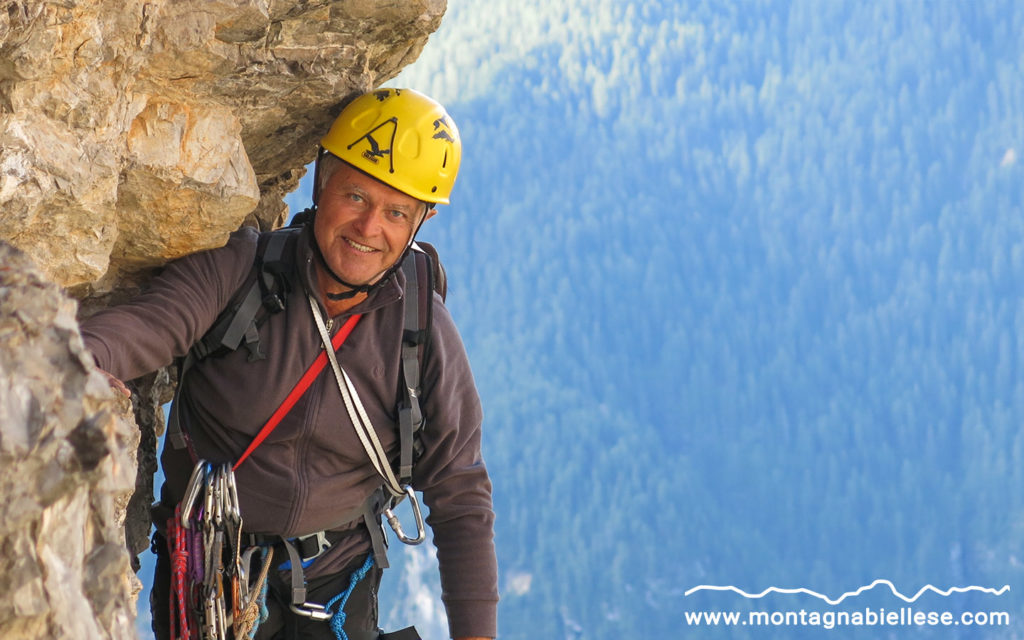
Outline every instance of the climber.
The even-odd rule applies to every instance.
[[[299,230],[260,233],[246,227],[234,233],[223,248],[192,254],[169,264],[136,300],[95,314],[82,324],[82,334],[99,367],[116,380],[129,380],[177,362],[184,362],[161,462],[166,478],[154,515],[157,565],[152,601],[157,638],[183,634],[182,626],[202,605],[181,586],[212,579],[183,576],[188,546],[213,538],[213,516],[196,495],[236,495],[241,535],[221,524],[223,547],[246,559],[273,558],[255,638],[387,638],[378,628],[376,593],[385,559],[380,515],[408,495],[418,515],[413,488],[423,495],[436,548],[450,635],[454,638],[495,638],[497,587],[490,481],[480,453],[482,411],[461,339],[439,295],[435,295],[437,265],[418,254],[413,242],[422,223],[436,214],[435,204],[447,204],[461,159],[461,141],[455,124],[441,105],[412,89],[380,89],[355,98],[344,108],[321,141],[314,178],[313,205]],[[225,552],[224,574],[233,573],[243,601],[258,571],[235,569]],[[224,615],[197,614],[213,634]],[[402,541],[413,541],[396,520],[392,526]],[[220,347],[207,349],[211,332]],[[232,500],[225,500],[224,514],[232,514]]]

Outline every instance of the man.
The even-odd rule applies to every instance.
[[[405,274],[398,268],[421,224],[435,214],[434,204],[447,203],[460,163],[461,144],[457,128],[441,105],[413,90],[385,89],[359,96],[344,109],[322,141],[315,179],[313,216],[281,251],[287,268],[278,293],[284,308],[267,314],[247,347],[197,361],[183,377],[174,409],[188,447],[166,444],[161,458],[166,480],[155,514],[158,564],[153,594],[154,628],[160,638],[182,633],[173,604],[183,564],[169,568],[165,522],[179,535],[177,524],[203,510],[186,498],[183,517],[173,512],[186,496],[196,460],[234,464],[245,545],[278,552],[269,578],[268,615],[256,630],[255,638],[378,638],[376,593],[383,556],[376,524],[359,515],[384,482],[360,436],[351,401],[343,397],[343,378],[325,366],[270,432],[244,459],[240,457],[324,348],[318,317],[327,333],[352,330],[336,355],[391,466],[396,466],[400,445],[396,402],[402,379]],[[496,637],[497,582],[489,479],[480,454],[481,409],[464,348],[441,299],[431,293],[428,346],[422,349],[420,406],[426,422],[418,439],[422,451],[412,470],[412,485],[423,493],[438,554],[444,600],[452,638]],[[191,255],[170,264],[142,296],[130,303],[98,313],[82,324],[83,335],[99,366],[117,380],[132,379],[184,357],[240,292],[258,279],[268,235],[245,229],[234,233],[224,248]],[[343,593],[343,635],[337,635],[319,608]],[[282,539],[296,544],[316,539],[320,553],[302,553],[300,580]],[[341,329],[357,314],[358,324]]]

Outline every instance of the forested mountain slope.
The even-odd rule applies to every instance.
[[[467,146],[454,203],[424,229],[449,268],[450,304],[466,340],[487,410],[486,456],[494,477],[503,586],[503,638],[610,638],[681,637],[686,610],[798,608],[822,603],[797,597],[747,601],[733,594],[682,594],[698,584],[734,585],[754,593],[771,586],[804,587],[835,596],[886,577],[909,595],[925,585],[1023,588],[1020,543],[1024,530],[1024,303],[1020,296],[1024,262],[1024,80],[1024,5],[1012,2],[529,2],[453,2],[420,60],[392,84],[419,87],[449,104]],[[1021,598],[1010,594],[921,598],[921,608],[1010,610],[1014,630],[921,628],[920,637],[1005,637],[1023,632]],[[819,629],[703,629],[699,637],[818,637]],[[867,594],[847,607],[904,605],[887,591]],[[844,629],[842,637],[879,638],[878,628]]]

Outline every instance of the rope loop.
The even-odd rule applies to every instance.
[[[371,552],[362,566],[351,574],[349,584],[347,589],[330,600],[325,606],[325,611],[330,612],[334,604],[340,603],[336,612],[332,614],[330,621],[331,628],[335,636],[336,640],[348,640],[348,637],[343,628],[347,615],[344,610],[346,603],[357,585],[367,574],[374,564],[373,555]]]

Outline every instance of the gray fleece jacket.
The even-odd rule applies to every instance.
[[[413,485],[423,493],[440,567],[443,598],[452,636],[496,636],[497,574],[494,548],[490,482],[480,451],[482,411],[466,354],[454,324],[439,297],[434,296],[431,347],[425,354],[422,406],[428,424],[422,437],[424,452],[415,467]],[[264,442],[236,472],[245,530],[293,536],[333,527],[341,516],[357,508],[380,483],[348,417],[329,366]],[[215,463],[236,460],[318,354],[321,343],[304,290],[318,294],[310,230],[300,233],[295,252],[298,285],[289,293],[285,311],[270,316],[259,330],[266,359],[248,363],[246,348],[201,362],[190,370],[184,382],[181,414],[198,456]],[[126,381],[170,364],[203,336],[252,270],[260,234],[247,228],[233,234],[225,247],[188,256],[168,265],[143,295],[128,303],[97,313],[82,323],[82,333],[99,366]],[[399,386],[404,276],[400,271],[349,312],[331,319],[332,335],[352,313],[364,316],[338,352],[338,361],[352,379],[381,442],[394,462],[398,456],[396,404]],[[337,571],[371,549],[365,527],[361,534],[346,536],[305,571],[308,578]],[[192,465],[186,451],[165,446],[162,463],[166,478],[160,503],[169,510],[181,499]]]

